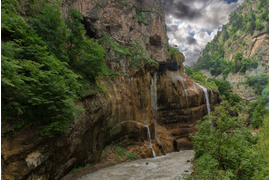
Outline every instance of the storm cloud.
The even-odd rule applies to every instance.
[[[163,6],[166,14],[165,18],[167,26],[167,32],[169,39],[169,44],[179,46],[179,50],[185,54],[186,58],[185,65],[191,65],[197,60],[200,55],[200,51],[204,48],[207,43],[211,41],[224,24],[228,22],[229,15],[244,1],[242,0],[163,0]]]
[[[189,36],[186,38],[188,45],[195,44],[197,43],[195,38],[191,37],[193,36]]]

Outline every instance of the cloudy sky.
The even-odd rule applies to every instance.
[[[245,0],[162,0],[166,15],[167,32],[169,39],[169,43],[172,45],[178,45],[181,52],[185,54],[186,60],[185,65],[191,65],[197,60],[200,55],[200,51],[204,48],[206,44],[212,40],[219,30],[221,30],[222,25],[227,23],[229,20],[229,15]]]

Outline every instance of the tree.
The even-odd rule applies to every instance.
[[[67,50],[66,50],[64,46],[65,46],[67,36],[67,32],[68,30],[62,18],[61,19],[61,14],[59,4],[56,2],[46,2],[46,4],[39,4],[41,11],[42,12],[37,13],[35,17],[27,19],[27,23],[36,31],[39,37],[42,37],[42,40],[47,44],[48,50],[60,60],[64,62],[68,62]]]
[[[71,60],[79,61],[80,68],[78,73],[87,78],[88,82],[95,82],[95,78],[101,73],[105,65],[104,58],[106,54],[103,48],[93,40],[84,37],[83,25],[81,24],[82,16],[76,10],[69,10],[69,20],[66,27],[61,18],[60,8],[58,3],[39,4],[41,11],[35,17],[26,19],[18,15],[17,0],[6,0],[2,2],[1,13],[2,17],[1,26],[2,35],[1,58],[1,81],[2,95],[1,99],[2,107],[2,121],[16,124],[22,126],[33,124],[38,125],[41,134],[51,137],[55,135],[61,134],[68,130],[69,124],[77,117],[82,109],[74,104],[74,100],[79,99],[79,94],[82,90],[82,84],[78,81],[83,78],[71,70],[67,62]],[[67,53],[66,45],[70,45],[69,53]]]
[[[83,73],[91,82],[95,81],[95,78],[104,71],[105,67],[104,57],[107,55],[103,47],[100,45],[93,39],[84,38],[85,30],[83,25],[81,22],[83,19],[82,15],[80,14],[78,10],[72,8],[68,10],[68,17],[65,21],[67,26],[70,31],[67,38],[67,42],[69,45],[68,52],[69,50],[69,60],[70,58],[69,64],[75,69]]]
[[[262,157],[263,156],[253,149],[256,142],[256,137],[252,137],[250,131],[243,122],[244,122],[245,117],[241,115],[236,115],[232,112],[239,112],[236,107],[231,107],[227,101],[225,101],[211,113],[210,120],[215,124],[213,128],[208,120],[208,116],[205,117],[205,121],[199,121],[197,127],[198,131],[192,138],[194,143],[195,159],[196,171],[194,175],[187,178],[204,180],[209,179],[239,179],[243,180],[254,179],[255,172],[260,171],[268,166]],[[264,177],[268,176],[266,171],[263,176]]]

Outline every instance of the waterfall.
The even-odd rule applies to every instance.
[[[157,105],[157,74],[155,73],[154,75],[154,79],[151,79],[150,91],[151,103],[151,107],[153,111],[154,120],[157,120],[157,108],[158,110]]]
[[[151,136],[150,131],[148,125],[146,126],[147,128],[147,133],[149,138],[150,144],[149,146],[152,150],[153,156],[155,159],[155,156],[156,158],[155,153],[152,147],[151,140]]]
[[[139,126],[139,132],[141,132],[141,127],[139,123],[140,122],[137,122]]]
[[[215,104],[214,103],[215,98],[214,100],[214,94],[212,90],[211,91],[211,104]]]
[[[171,72],[172,81],[175,82],[175,77],[173,72]]]
[[[183,85],[185,93],[187,105],[188,105],[188,93],[186,89],[184,81],[185,81],[184,78],[179,75],[177,77],[180,79]]]
[[[208,116],[210,116],[210,108],[209,99],[208,95],[207,88],[204,87],[197,83],[196,84],[202,89],[203,89],[206,100],[208,113]],[[209,121],[213,127],[213,124],[211,120],[209,118]]]
[[[165,128],[161,126],[173,139],[175,137]]]
[[[157,134],[155,130],[155,137],[162,147],[163,152],[165,155],[165,150],[163,145],[159,139]]]

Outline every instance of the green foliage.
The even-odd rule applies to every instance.
[[[172,55],[172,53],[175,53],[183,55],[177,48],[174,48],[169,45],[168,46],[168,47],[170,55]]]
[[[70,174],[71,174],[85,168],[91,167],[93,164],[86,164],[85,166],[72,169],[69,173]]]
[[[229,34],[227,30],[225,30],[223,36],[223,41],[225,41],[229,38]]]
[[[149,25],[148,19],[143,17],[142,16],[142,12],[154,12],[154,10],[148,10],[140,8],[136,8],[136,13],[133,17],[133,19],[137,19],[137,22],[141,23],[139,24],[143,23],[145,25]]]
[[[186,73],[188,73],[189,77],[194,80],[196,81],[194,82],[196,82],[213,90],[214,90],[218,91],[218,87],[215,83],[214,81],[206,81],[207,76],[206,76],[201,72],[194,72],[194,70],[190,67],[184,67]]]
[[[259,138],[258,142],[257,147],[256,147],[260,154],[262,154],[265,161],[269,166],[269,113],[268,113],[264,115],[263,120],[262,131],[257,134],[259,137]]]
[[[125,55],[129,55],[131,56],[132,54],[129,50],[117,44],[108,36],[104,33],[103,34],[103,38],[102,38],[98,41],[101,43],[103,43],[108,46],[114,51],[117,53]]]
[[[194,73],[194,70],[190,67],[188,67],[184,66],[184,70],[187,75],[190,76]]]
[[[233,106],[241,102],[241,97],[236,94],[230,93],[231,89],[232,89],[231,85],[228,81],[224,80],[218,80],[210,78],[208,78],[207,81],[209,82],[213,81],[217,86],[220,93],[220,95],[223,99],[228,101],[229,102],[231,106]]]
[[[68,29],[69,27],[70,32],[67,37],[67,42],[69,45],[68,49],[69,57],[69,64],[76,70],[82,73],[86,76],[92,81],[95,81],[95,77],[99,75],[104,71],[105,67],[104,57],[107,55],[104,49],[98,42],[93,39],[84,38],[84,35],[86,32],[82,23],[83,18],[81,14],[80,15],[78,10],[72,8],[68,10],[68,17],[65,22],[66,22]]]
[[[61,16],[60,8],[58,3],[53,3],[49,2],[45,4],[39,4],[40,13],[39,11],[34,18],[31,18],[31,17],[27,19],[27,23],[31,25],[31,26],[37,33],[47,45],[48,49],[50,53],[56,56],[56,58],[64,62],[68,62],[68,58],[67,51],[64,47],[66,42],[67,34],[68,29],[60,16]]]
[[[140,65],[142,61],[146,61],[150,63],[151,64],[153,64],[158,67],[159,65],[160,64],[150,58],[146,56],[141,56],[137,57],[134,57],[131,59],[130,66],[134,68],[135,67],[141,66]]]
[[[261,94],[257,99],[256,101],[253,101],[249,103],[249,107],[248,112],[252,118],[252,125],[254,128],[258,128],[262,126],[263,120],[264,115],[268,113],[269,113],[269,84],[267,84],[263,90]]]
[[[241,10],[248,6],[252,6],[252,2],[249,1],[242,4],[240,8],[236,11],[231,14],[229,23],[223,27],[221,33],[217,34],[212,42],[208,43],[203,51],[202,56],[198,60],[194,68],[197,71],[204,69],[208,69],[212,75],[217,76],[222,73],[225,79],[231,71],[235,73],[239,72],[244,72],[249,69],[253,68],[257,68],[258,63],[248,58],[243,58],[240,53],[236,54],[239,56],[233,62],[224,60],[224,53],[225,47],[223,46],[226,41],[231,37],[237,43],[242,41],[242,45],[246,47],[246,42],[239,39],[244,33],[248,33],[252,35],[256,30],[259,31],[263,30],[265,26],[268,33],[268,26],[269,14],[268,1],[257,3],[257,9],[261,9],[257,12],[251,9],[243,16]],[[218,41],[219,34],[222,34],[222,42]],[[232,44],[231,41],[227,42],[229,48]],[[228,26],[232,26],[231,27],[229,32]]]
[[[142,61],[146,61],[157,66],[159,66],[159,64],[155,61],[148,57],[143,55],[143,53],[144,49],[137,43],[138,44],[132,44],[132,47],[130,48],[132,52],[132,53],[127,49],[117,44],[108,36],[104,33],[103,32],[103,37],[99,42],[104,44],[108,46],[114,51],[119,54],[126,55],[132,56],[131,57],[130,66],[133,68],[140,66],[140,65]]]
[[[105,53],[104,49],[92,40],[83,37],[85,32],[82,29],[83,25],[79,22],[83,17],[75,10],[70,10],[68,14],[68,19],[66,25],[61,18],[59,3],[44,1],[39,4],[39,8],[36,12],[35,17],[25,19],[18,15],[16,2],[12,0],[2,1],[2,20],[1,24],[2,38],[1,56],[2,68],[1,74],[2,90],[2,109],[3,121],[7,121],[15,123],[24,123],[21,125],[34,124],[39,125],[40,129],[40,134],[51,137],[62,133],[68,130],[69,123],[79,116],[81,108],[75,105],[73,101],[78,99],[78,93],[83,88],[79,81],[81,77],[73,72],[69,67],[67,62],[72,66],[73,58],[79,61],[78,66],[83,66],[79,73],[90,80],[94,81],[95,77],[102,71]],[[70,44],[69,48],[65,47]]]
[[[225,101],[211,113],[210,118],[216,125],[215,127],[211,127],[211,125],[208,121],[208,116],[205,117],[205,121],[199,121],[197,126],[198,132],[191,138],[195,144],[194,149],[197,155],[195,160],[196,170],[195,175],[186,177],[185,179],[232,179],[246,180],[251,179],[255,179],[256,175],[256,172],[262,172],[267,166],[263,159],[262,155],[255,150],[255,146],[257,138],[252,136],[250,131],[242,121],[246,118],[240,115],[232,117],[230,112],[239,111],[233,107],[230,107],[229,103]],[[266,171],[262,176],[265,178],[269,175]],[[233,130],[233,133],[224,133],[224,132]]]
[[[258,76],[253,76],[247,77],[247,83],[249,86],[253,86],[255,89],[255,93],[259,95],[261,94],[263,90],[269,82],[269,76],[267,74],[263,73],[262,73]]]
[[[123,149],[118,147],[116,150],[116,154],[120,156],[124,156],[128,153]]]
[[[127,155],[128,159],[133,160],[133,159],[137,159],[138,157],[138,155],[134,153],[128,153]]]
[[[236,66],[232,67],[234,72],[239,72],[237,71],[244,72],[247,70],[252,69],[256,69],[258,66],[258,62],[256,60],[252,60],[248,58],[243,58],[242,60],[242,56],[240,60],[235,60],[235,65]]]
[[[231,93],[230,96],[229,101],[230,105],[235,106],[238,102],[239,104],[241,100],[242,100],[240,96],[237,94],[235,94]]]

